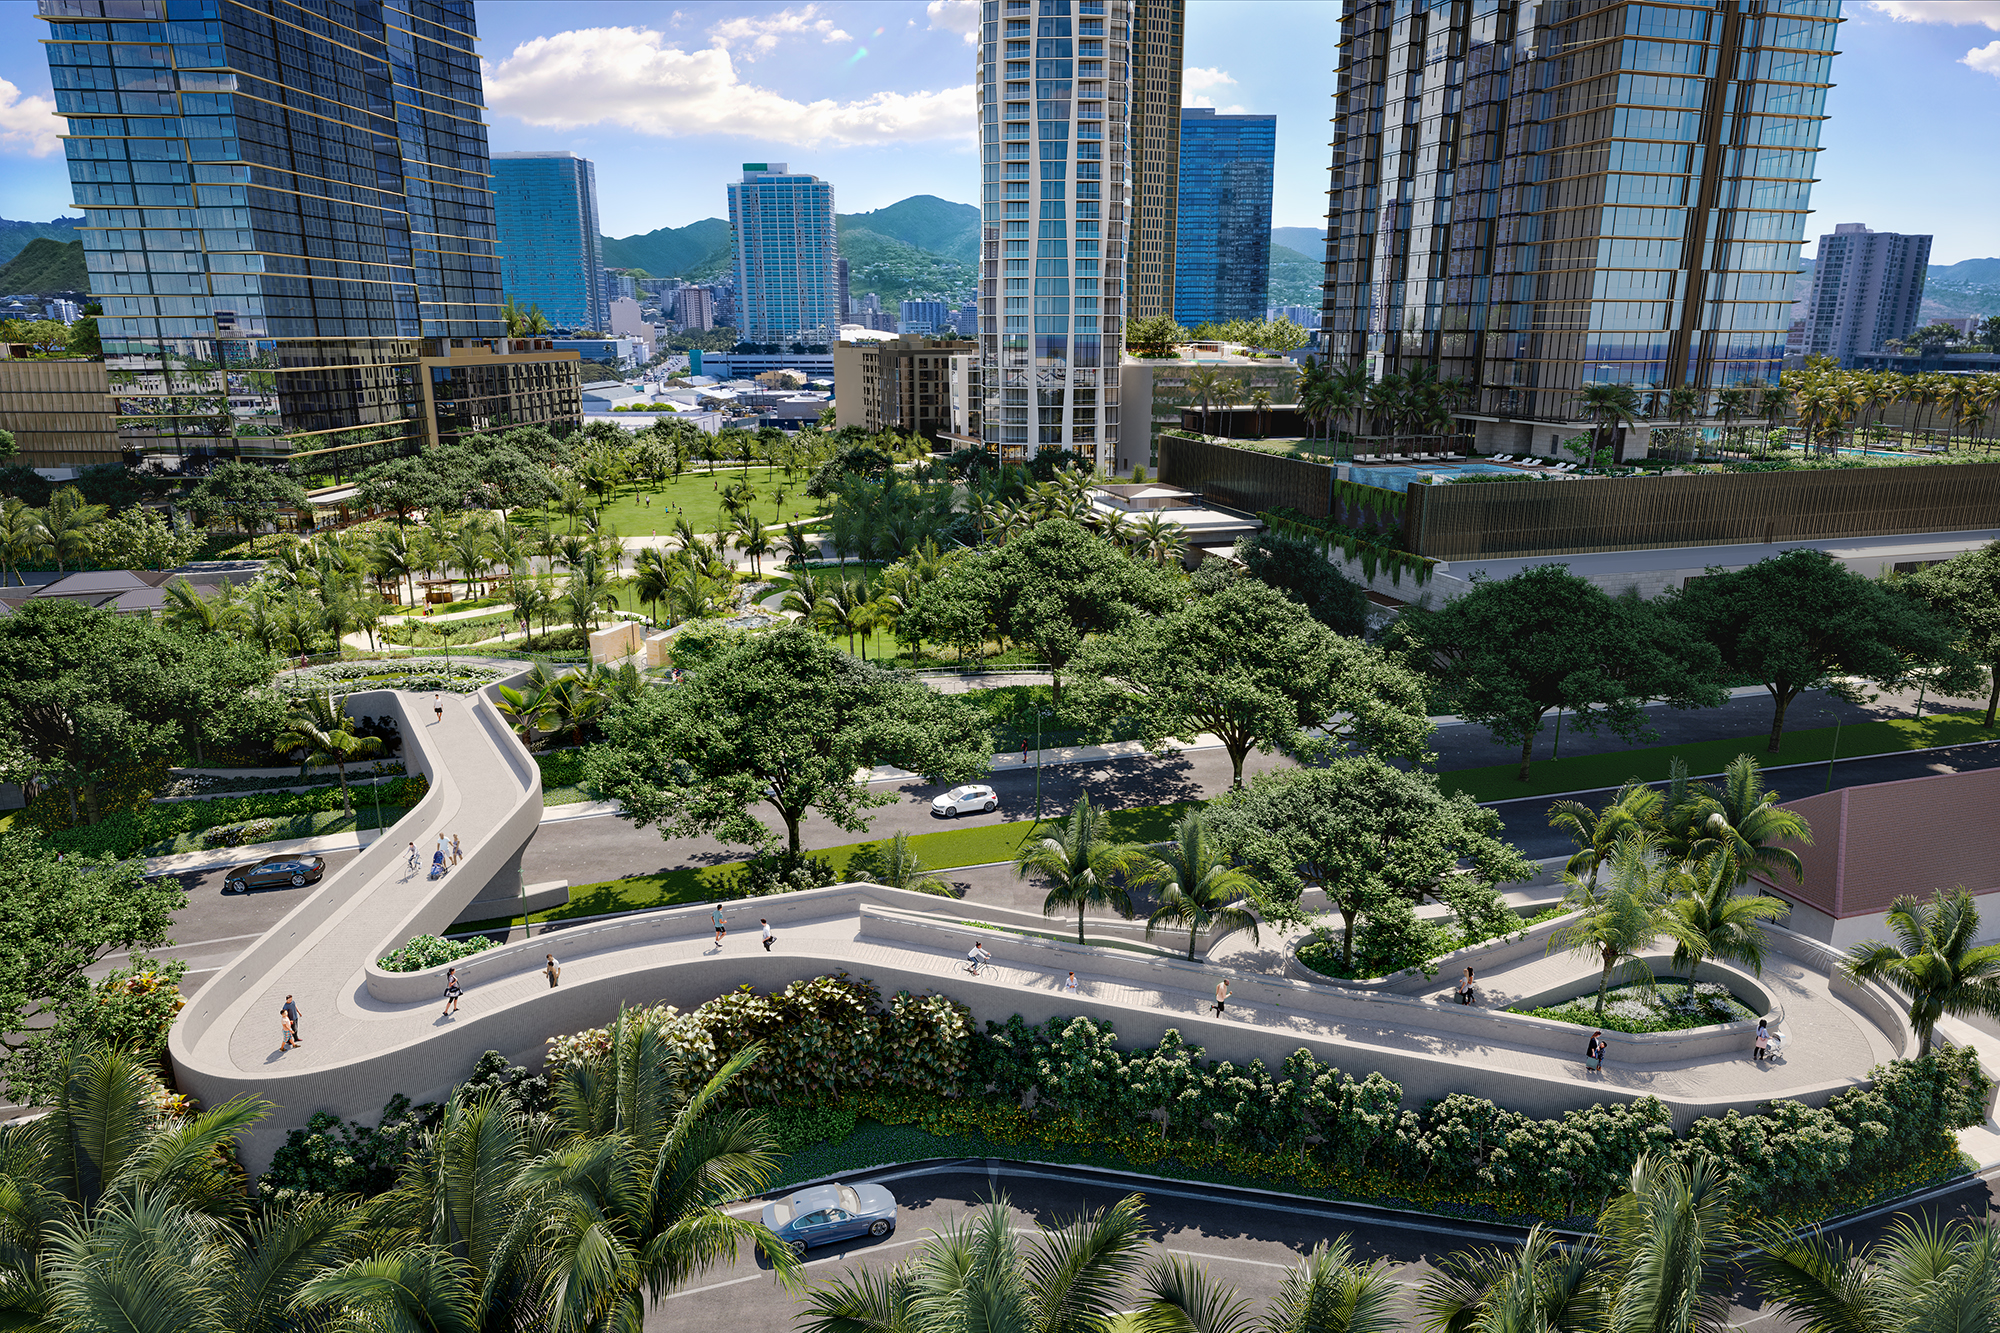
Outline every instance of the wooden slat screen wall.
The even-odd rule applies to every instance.
[[[1158,441],[1160,483],[1200,493],[1222,504],[1253,513],[1290,507],[1314,519],[1329,517],[1334,470],[1330,466],[1219,445],[1163,432]]]
[[[1412,484],[1404,527],[1410,550],[1446,561],[1661,548],[1848,538],[2000,527],[2000,462],[1823,471],[1591,479],[1533,484],[1464,486]]]

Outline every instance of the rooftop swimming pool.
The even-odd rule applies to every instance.
[[[1356,483],[1396,491],[1405,491],[1412,481],[1432,477],[1447,479],[1458,475],[1520,473],[1519,469],[1487,463],[1461,463],[1455,464],[1351,466],[1348,478]]]

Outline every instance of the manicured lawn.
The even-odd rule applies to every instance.
[[[740,861],[572,887],[569,905],[534,915],[532,921],[565,920],[640,909],[678,906],[713,901],[720,879],[738,869]],[[1011,860],[1024,840],[1035,827],[1035,820],[1006,823],[976,824],[911,837],[912,850],[925,865],[942,870]],[[1109,813],[1111,835],[1125,841],[1160,842],[1170,837],[1172,825],[1186,806],[1137,807]],[[862,842],[811,851],[830,860],[838,872],[844,873],[849,858]],[[486,922],[468,926],[467,930],[495,928],[503,922]]]
[[[1849,758],[2000,739],[2000,728],[1990,731],[1981,725],[1983,714],[1944,714],[1915,719],[1892,719],[1849,726],[1786,730],[1779,754],[1769,754],[1765,735],[1657,747],[1533,763],[1526,784],[1517,780],[1518,766],[1512,763],[1441,773],[1443,789],[1464,791],[1483,803],[1618,786],[1630,777],[1649,782],[1665,781],[1672,758],[1681,757],[1695,776],[1717,773],[1740,754],[1750,754],[1764,767],[1826,761],[1833,756],[1837,729],[1839,757]]]
[[[788,477],[782,469],[752,466],[746,475],[741,468],[711,473],[684,473],[681,477],[652,488],[627,483],[612,493],[600,516],[626,538],[672,533],[676,520],[685,515],[698,533],[711,533],[730,525],[721,506],[721,491],[736,481],[747,479],[758,495],[750,511],[767,525],[780,528],[796,514],[802,519],[819,514],[823,503],[805,495],[806,475]],[[512,512],[512,521],[539,528],[543,519],[538,510],[524,508]],[[552,510],[547,520],[559,533],[568,531],[569,518]],[[786,491],[783,509],[775,503],[778,489]]]

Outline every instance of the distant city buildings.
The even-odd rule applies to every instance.
[[[953,356],[967,356],[975,350],[970,343],[905,334],[894,339],[836,343],[834,350],[836,427],[857,426],[870,433],[892,430],[905,433],[918,433],[935,443],[953,431],[952,372]]]
[[[937,300],[905,300],[900,303],[900,316],[896,332],[908,335],[932,336],[951,331],[949,306],[944,302]]]
[[[736,326],[746,342],[761,344],[829,344],[836,338],[840,321],[834,191],[831,184],[812,175],[790,172],[785,163],[745,163],[742,181],[728,184],[728,207],[735,247],[735,296],[741,312]]]
[[[699,286],[681,288],[677,293],[676,318],[682,330],[705,331],[712,329],[716,323],[715,294],[711,288]]]
[[[492,157],[492,196],[498,231],[503,291],[521,308],[538,307],[554,328],[603,330],[608,320],[600,278],[602,259],[594,163],[567,151],[499,152]]]
[[[1265,317],[1268,321],[1288,320],[1308,330],[1318,330],[1322,325],[1322,311],[1316,307],[1296,306],[1275,306],[1266,308]]]
[[[1872,231],[1862,223],[1838,224],[1832,233],[1819,236],[1811,288],[1805,303],[1802,355],[1840,358],[1880,350],[1886,342],[1902,339],[1917,328],[1927,271],[1932,236]]]
[[[1173,287],[1173,316],[1181,325],[1259,319],[1267,302],[1276,117],[1267,115],[1220,115],[1210,108],[1185,107],[1181,109],[1179,172]]]

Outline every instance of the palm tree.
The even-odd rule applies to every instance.
[[[1605,428],[1623,422],[1634,425],[1637,406],[1636,391],[1628,384],[1597,383],[1583,386],[1577,397],[1584,415],[1593,422],[1592,457],[1606,447],[1603,437]]]
[[[1250,873],[1230,865],[1212,840],[1208,823],[1200,811],[1189,811],[1176,822],[1172,842],[1143,851],[1135,860],[1128,882],[1157,889],[1160,904],[1147,918],[1146,936],[1150,939],[1157,930],[1169,927],[1188,930],[1188,960],[1194,961],[1198,936],[1208,929],[1217,937],[1247,929],[1254,944],[1259,939],[1257,917],[1243,905],[1260,887]]]
[[[283,731],[273,742],[273,748],[282,753],[301,752],[301,775],[309,767],[335,766],[338,772],[343,802],[343,813],[351,816],[353,812],[345,770],[348,763],[384,754],[384,742],[378,737],[356,735],[352,719],[335,703],[330,690],[324,694],[312,693],[297,701]]]
[[[634,596],[654,611],[653,620],[657,623],[657,604],[668,596],[679,567],[676,561],[658,548],[647,547],[640,550],[634,558]]]
[[[1603,1287],[1604,1327],[1609,1330],[1674,1330],[1678,1333],[1726,1333],[1731,1305],[1729,1282],[1739,1235],[1730,1221],[1726,1172],[1711,1159],[1699,1155],[1684,1167],[1647,1153],[1635,1163],[1627,1185],[1599,1216],[1597,1230],[1604,1239]]]
[[[1496,1247],[1457,1252],[1440,1258],[1419,1287],[1414,1302],[1424,1318],[1418,1327],[1428,1333],[1594,1333],[1602,1314],[1601,1253],[1593,1241],[1565,1247],[1556,1234],[1537,1223],[1519,1247]]]
[[[1747,388],[1739,386],[1733,386],[1717,391],[1716,410],[1723,422],[1724,432],[1724,448],[1728,449],[1735,422],[1746,413],[1750,404]]]
[[[1124,1291],[1141,1269],[1148,1238],[1142,1197],[1133,1193],[1112,1206],[1072,1218],[1054,1228],[1042,1227],[1023,1253],[1009,1200],[1003,1195],[926,1239],[915,1253],[887,1274],[861,1272],[812,1289],[799,1325],[804,1333],[951,1333],[971,1329],[1028,1333],[1100,1333],[1125,1306]]]
[[[19,562],[32,558],[35,548],[34,531],[38,521],[38,512],[17,498],[9,497],[0,500],[0,564],[12,578],[26,585],[19,571]]]
[[[1700,861],[1719,853],[1728,860],[1732,887],[1743,884],[1754,872],[1772,876],[1782,872],[1798,880],[1804,873],[1799,856],[1781,843],[1812,844],[1810,825],[1801,815],[1778,806],[1778,794],[1766,787],[1758,761],[1748,754],[1739,756],[1726,767],[1719,788],[1699,787],[1691,808],[1674,812],[1674,820],[1684,828],[1688,846],[1676,849],[1687,860]]]
[[[1671,870],[1651,838],[1629,835],[1614,848],[1608,863],[1608,877],[1600,896],[1573,879],[1563,906],[1578,909],[1582,915],[1552,933],[1548,948],[1599,956],[1603,964],[1594,1012],[1601,1018],[1611,976],[1622,960],[1634,985],[1650,986],[1653,974],[1638,955],[1659,935],[1663,880]]]
[[[163,616],[167,625],[183,632],[205,635],[231,633],[241,618],[234,585],[224,581],[213,598],[202,598],[184,577],[165,584],[162,590],[165,601]]]
[[[1272,395],[1269,389],[1261,386],[1252,389],[1248,396],[1248,401],[1256,411],[1257,435],[1261,440],[1268,432],[1269,416],[1272,401]]]
[[[1218,369],[1211,367],[1198,367],[1188,372],[1185,384],[1185,391],[1189,399],[1197,403],[1201,409],[1204,435],[1209,434],[1206,430],[1208,411],[1211,404],[1217,400],[1220,388],[1225,378]]]
[[[1148,558],[1163,566],[1185,548],[1185,536],[1182,527],[1158,512],[1150,512],[1131,524],[1132,540]]]
[[[414,577],[418,568],[409,540],[402,532],[383,531],[376,540],[367,555],[370,572],[382,583],[403,582],[409,589],[409,603],[415,604]]]
[[[1235,419],[1233,407],[1243,399],[1245,381],[1234,376],[1225,378],[1218,384],[1215,395],[1218,406],[1224,409],[1229,409],[1223,419],[1227,424],[1226,434],[1232,439]]]
[[[770,534],[762,522],[746,511],[736,526],[735,532],[739,539],[737,545],[744,555],[750,559],[753,569],[753,576],[761,577],[761,558],[770,553],[774,547]]]
[[[1087,795],[1081,795],[1070,815],[1051,832],[1023,844],[1014,861],[1018,878],[1039,877],[1050,886],[1043,908],[1045,917],[1073,907],[1078,911],[1078,943],[1084,943],[1084,912],[1090,905],[1109,905],[1128,917],[1132,912],[1130,896],[1122,880],[1142,855],[1140,848],[1110,840],[1107,816],[1093,806]]]
[[[596,627],[598,610],[612,597],[611,584],[596,553],[591,551],[580,554],[564,591],[564,599],[575,627],[586,632]]]
[[[865,864],[866,876],[869,882],[903,890],[943,896],[953,896],[949,884],[919,858],[912,847],[908,833],[898,831],[889,842],[881,844]],[[850,876],[855,872],[852,860],[849,867]]]
[[[1356,1262],[1348,1235],[1344,1233],[1330,1242],[1322,1241],[1289,1270],[1261,1320],[1251,1322],[1246,1301],[1232,1287],[1214,1280],[1205,1268],[1177,1254],[1151,1264],[1144,1280],[1145,1294],[1132,1326],[1154,1333],[1336,1333],[1394,1333],[1399,1327],[1400,1284],[1392,1277],[1384,1261]]]
[[[1684,444],[1692,431],[1694,421],[1700,412],[1702,394],[1695,386],[1683,384],[1674,387],[1667,395],[1667,412],[1680,424]]]
[[[848,638],[850,654],[856,651],[856,636],[868,629],[868,610],[871,600],[865,578],[854,576],[843,576],[819,585],[819,596],[812,613],[811,623],[832,635],[844,635]],[[792,594],[787,593],[787,605]]]
[[[1579,849],[1565,865],[1566,875],[1585,884],[1585,897],[1594,899],[1599,869],[1618,844],[1630,835],[1650,833],[1658,828],[1663,804],[1662,796],[1651,787],[1635,779],[1629,780],[1599,812],[1579,802],[1565,799],[1555,802],[1550,809],[1550,825],[1568,833]]]
[[[1789,914],[1789,904],[1771,895],[1739,895],[1730,857],[1718,851],[1695,867],[1684,891],[1665,905],[1662,926],[1676,941],[1673,963],[1687,966],[1689,989],[1695,987],[1697,966],[1705,959],[1718,958],[1739,963],[1760,975],[1766,943],[1760,924]]]
[[[44,551],[57,563],[59,574],[65,570],[65,562],[73,562],[80,566],[94,554],[98,526],[108,512],[105,506],[86,503],[77,488],[65,486],[54,494],[45,508],[33,512],[35,517],[29,528],[29,539],[35,547]]]
[[[1993,1330],[2000,1299],[1994,1276],[2000,1269],[2000,1228],[1959,1219],[1947,1222],[1899,1216],[1883,1238],[1862,1251],[1813,1233],[1797,1234],[1775,1230],[1760,1237],[1755,1268],[1758,1287],[1774,1310],[1790,1315],[1804,1333],[1918,1333],[1930,1329]]]
[[[2000,1016],[2000,944],[1975,946],[1979,933],[1979,915],[1969,891],[1961,887],[1947,893],[1939,890],[1931,902],[1922,902],[1909,895],[1896,898],[1886,920],[1898,943],[1871,940],[1852,946],[1842,972],[1856,982],[1881,981],[1909,999],[1908,1018],[1920,1042],[1919,1057],[1930,1053],[1937,1022],[1944,1014]]]

